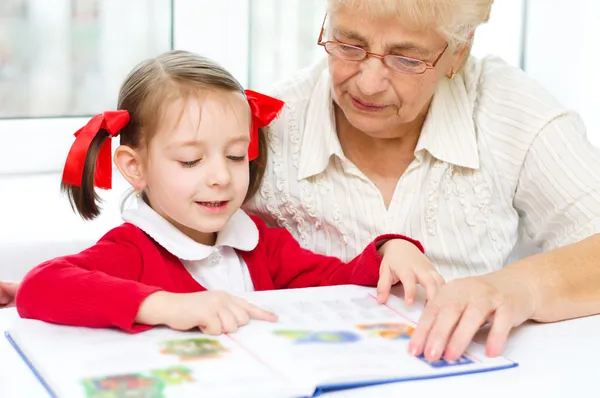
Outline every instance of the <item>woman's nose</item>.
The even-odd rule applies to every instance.
[[[388,72],[387,67],[383,64],[382,60],[376,57],[369,57],[362,62],[360,74],[357,80],[357,86],[361,93],[367,96],[371,96],[384,91],[389,87]]]

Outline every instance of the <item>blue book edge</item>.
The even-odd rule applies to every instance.
[[[325,393],[349,389],[401,382],[424,380],[466,375],[472,374],[483,373],[518,367],[518,363],[511,361],[511,364],[462,372],[460,371],[448,373],[418,376],[414,377],[400,378],[362,382],[337,384],[333,384],[318,386],[312,397],[317,397]],[[8,331],[4,331],[7,339],[38,380],[47,391],[51,398],[59,398],[14,340]]]
[[[490,372],[495,371],[514,368],[518,366],[518,363],[510,361],[512,363],[505,365],[467,371],[462,371],[440,374],[426,375],[413,377],[399,378],[383,380],[379,380],[364,382],[349,383],[324,385],[317,387],[313,395],[314,398],[325,393],[356,388],[401,382],[424,380],[442,378],[448,377]]]
[[[34,375],[46,390],[49,394],[51,398],[58,398],[58,397],[46,381],[37,370],[16,342],[12,337],[8,331],[4,331],[5,336],[11,345],[16,351],[21,358],[29,368]]]

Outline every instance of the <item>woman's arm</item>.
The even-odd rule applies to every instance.
[[[487,321],[492,321],[487,343],[487,353],[492,356],[500,355],[511,329],[528,319],[546,322],[561,320],[600,313],[600,151],[587,140],[584,126],[578,116],[568,113],[551,120],[539,133],[532,144],[524,161],[514,199],[514,205],[519,214],[526,233],[544,253],[522,259],[494,273],[452,281],[442,287],[436,299],[428,303],[410,344],[411,350],[416,355],[423,353],[430,360],[436,360],[443,356],[451,360],[460,357],[478,329]]]
[[[576,243],[523,259],[497,272],[501,274],[511,275],[513,279],[519,279],[529,281],[533,297],[533,311],[529,318],[541,322],[552,322],[600,313],[600,234],[596,234],[588,238]]]
[[[600,150],[590,143],[585,134],[585,127],[579,116],[573,113],[567,113],[552,120],[540,131],[530,147],[523,164],[514,200],[515,207],[519,212],[525,231],[545,253],[520,260],[505,269],[506,273],[514,273],[514,277],[529,281],[534,297],[534,312],[530,317],[539,321],[556,321],[600,312],[600,187]]]

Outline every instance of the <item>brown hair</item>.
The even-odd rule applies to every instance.
[[[120,132],[120,144],[136,148],[147,145],[158,125],[166,104],[177,98],[188,98],[207,90],[221,90],[245,94],[243,87],[227,70],[212,60],[186,51],[174,50],[144,61],[137,65],[126,78],[119,91],[118,110],[128,110],[131,120]],[[66,192],[72,207],[83,219],[90,220],[98,216],[100,212],[99,204],[100,200],[94,189],[94,177],[98,153],[105,140],[110,135],[104,130],[99,130],[92,142],[87,153],[84,166],[81,187],[61,184],[61,190]],[[262,181],[267,160],[267,151],[266,134],[264,129],[259,129],[259,156],[249,164],[250,181],[245,201],[249,200],[257,191]]]

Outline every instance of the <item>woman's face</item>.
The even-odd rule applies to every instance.
[[[362,61],[349,61],[329,56],[329,69],[332,79],[334,99],[350,124],[364,133],[375,138],[398,138],[406,130],[398,127],[410,125],[426,113],[430,102],[439,81],[452,72],[458,56],[454,56],[450,48],[444,52],[434,69],[429,69],[422,75],[410,75],[397,72],[389,68],[379,58],[369,57]],[[444,50],[446,43],[443,37],[431,29],[412,30],[402,26],[397,18],[370,18],[351,10],[342,8],[331,15],[330,25],[327,40],[333,40],[361,47],[372,53],[400,55],[433,63]]]

